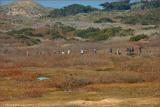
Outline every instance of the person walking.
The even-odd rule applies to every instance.
[[[26,51],[26,56],[29,56],[29,51]]]
[[[109,48],[109,54],[112,54],[113,53],[113,49],[111,48]]]
[[[117,55],[120,55],[120,52],[118,48],[117,51]]]
[[[80,51],[81,56],[82,55],[84,54],[84,50],[82,48]]]
[[[94,54],[98,53],[97,52],[97,49],[95,47],[93,50]]]
[[[139,57],[141,55],[142,51],[142,46],[140,46],[139,49]]]
[[[67,54],[70,55],[71,51],[72,50],[68,49]]]

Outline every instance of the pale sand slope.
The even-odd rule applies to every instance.
[[[112,98],[108,98],[106,99],[105,99],[97,101],[90,101],[80,100],[65,102],[59,102],[55,104],[56,103],[52,104],[51,103],[50,101],[48,104],[46,104],[43,102],[36,104],[37,103],[31,104],[27,103],[23,104],[10,103],[2,105],[0,105],[0,106],[7,107],[15,107],[15,105],[17,105],[16,107],[27,107],[25,106],[34,107],[119,107],[119,105],[134,105],[131,107],[134,107],[135,104],[135,107],[139,107],[139,106],[141,107],[141,105],[146,105],[148,107],[147,104],[148,105],[149,105],[152,107],[159,107],[160,105],[160,98],[130,98],[120,99]]]

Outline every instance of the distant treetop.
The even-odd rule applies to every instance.
[[[75,15],[79,13],[87,13],[92,12],[97,10],[99,9],[90,6],[86,6],[78,4],[74,4],[70,5],[60,9],[56,9],[52,11],[49,15],[51,17],[59,17],[64,16]]]

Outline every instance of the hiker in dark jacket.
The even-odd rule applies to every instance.
[[[93,51],[95,55],[97,53],[97,49],[94,48]]]
[[[142,46],[140,46],[139,49],[139,55],[141,55],[142,51]]]
[[[113,50],[112,48],[109,48],[109,54],[112,54]]]

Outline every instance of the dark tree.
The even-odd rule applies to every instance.
[[[112,11],[113,10],[127,10],[131,9],[130,0],[121,0],[118,2],[110,2],[112,3],[107,2],[103,4],[99,5],[101,6],[105,9],[104,10]]]
[[[64,16],[75,15],[79,13],[87,13],[92,12],[98,10],[97,8],[94,8],[90,6],[85,6],[78,4],[73,4],[71,5],[70,5],[61,9],[57,9],[52,11],[49,16],[54,17],[59,17]]]

